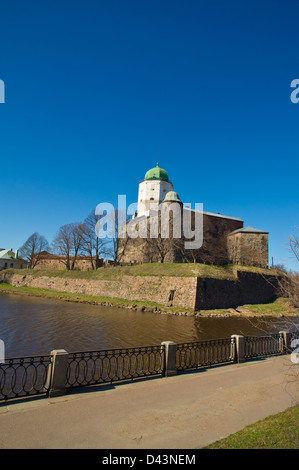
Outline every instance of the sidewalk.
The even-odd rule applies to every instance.
[[[278,413],[299,402],[299,392],[295,377],[299,366],[292,363],[289,356],[282,356],[240,364],[227,365],[166,378],[159,378],[95,389],[86,387],[82,393],[74,392],[65,396],[49,399],[45,398],[19,403],[11,403],[3,404],[0,409],[0,425],[1,429],[0,448],[9,449],[23,448],[38,449],[62,448],[135,449],[190,449],[199,448],[220,439],[270,415]]]

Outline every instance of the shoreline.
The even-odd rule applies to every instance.
[[[218,272],[220,268],[216,267],[218,275],[214,277],[195,276],[191,266],[181,266],[179,270],[172,271],[172,265],[158,266],[139,265],[127,267],[100,268],[94,272],[42,270],[18,272],[14,270],[7,270],[0,274],[0,282],[16,287],[26,287],[28,291],[38,290],[56,292],[55,296],[68,300],[83,301],[105,305],[114,305],[132,308],[153,307],[163,313],[182,315],[231,315],[246,314],[252,316],[256,309],[247,309],[245,313],[240,307],[249,304],[265,304],[273,301],[276,297],[276,278],[247,271],[230,270],[231,279]],[[285,308],[279,308],[274,308],[275,314],[287,312]],[[268,307],[256,312],[259,316],[263,311],[268,313]],[[186,268],[183,277],[182,268]]]
[[[194,311],[190,309],[179,309],[176,307],[167,307],[154,302],[142,301],[131,301],[126,299],[105,297],[101,297],[83,294],[76,294],[60,291],[22,286],[18,287],[3,283],[0,283],[0,293],[30,296],[70,302],[121,308],[144,312],[182,316],[186,316],[218,318],[233,317],[237,318],[244,317],[258,318],[269,317],[284,318],[288,317],[293,318],[299,317],[299,310],[287,305],[287,299],[277,298],[272,303],[264,304],[249,304],[232,308]],[[283,311],[278,314],[278,309]]]

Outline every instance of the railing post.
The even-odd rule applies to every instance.
[[[55,350],[51,351],[51,355],[53,356],[52,361],[52,366],[49,370],[49,374],[47,380],[47,387],[49,390],[49,397],[55,397],[63,395],[66,393],[66,383],[68,360],[68,352],[63,349],[58,349],[60,350]]]
[[[232,335],[231,338],[234,338],[235,344],[235,362],[240,363],[245,362],[245,340],[244,336],[240,335]]]
[[[164,367],[164,373],[163,375],[167,377],[169,376],[173,376],[177,374],[176,363],[176,343],[170,341],[166,341],[161,343],[165,348]]]
[[[286,331],[280,331],[279,333],[282,339],[282,354],[287,354],[291,352],[290,343],[290,332]]]

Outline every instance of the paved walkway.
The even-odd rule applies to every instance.
[[[298,387],[294,378],[299,366],[292,363],[289,356],[274,358],[213,368],[166,378],[159,378],[102,388],[96,391],[87,387],[83,393],[73,393],[62,397],[7,404],[0,407],[0,448],[63,449],[87,448],[112,449],[190,449],[199,448],[237,431],[248,425],[268,416],[282,411],[299,402]]]

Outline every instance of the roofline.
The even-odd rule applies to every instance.
[[[189,207],[184,207],[184,210],[190,210],[190,211],[202,213],[203,215],[207,215],[215,217],[217,217],[221,218],[234,220],[239,221],[244,223],[245,222],[241,219],[236,217],[228,216],[216,213],[212,213],[204,211],[196,210]]]
[[[243,228],[237,229],[232,232],[229,233],[229,236],[232,235],[239,233],[245,233],[262,234],[269,234],[269,232],[256,229],[257,230],[249,230],[251,229],[246,230],[246,226],[243,230]]]

